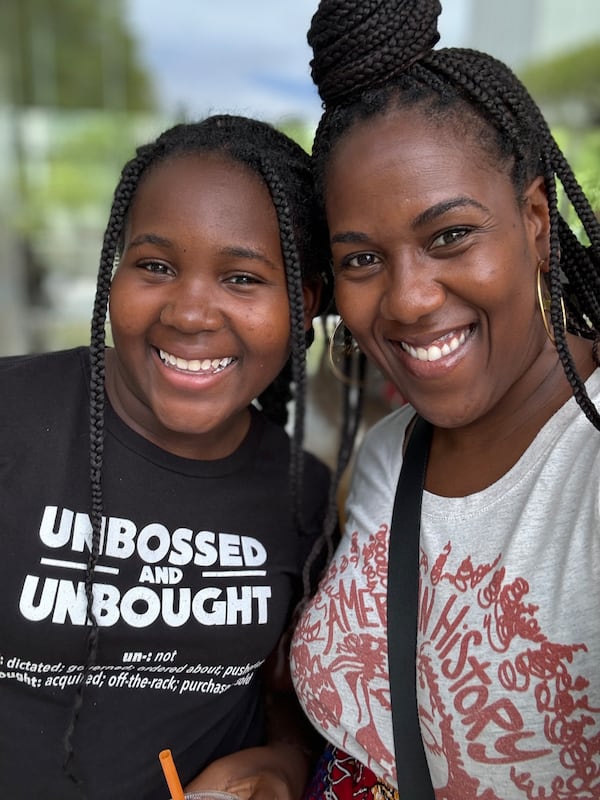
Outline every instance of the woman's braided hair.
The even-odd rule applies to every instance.
[[[509,173],[518,196],[536,176],[543,176],[548,199],[550,219],[549,285],[551,301],[550,313],[559,357],[578,404],[595,427],[600,429],[600,414],[589,397],[568,348],[561,307],[561,297],[566,306],[569,331],[596,340],[600,332],[600,223],[540,110],[521,82],[503,62],[477,50],[457,48],[433,49],[439,40],[436,21],[442,9],[439,0],[321,0],[308,32],[308,41],[313,50],[312,76],[323,102],[324,111],[316,133],[313,151],[317,188],[322,199],[324,175],[331,150],[353,123],[378,114],[419,105],[431,120],[450,121],[464,137],[477,142]],[[579,241],[559,211],[556,184],[560,183],[589,240],[587,245]]]
[[[174,158],[197,153],[219,153],[232,161],[246,166],[262,179],[270,192],[277,215],[289,297],[291,333],[291,355],[283,370],[257,400],[264,413],[281,427],[287,425],[289,400],[294,400],[294,424],[290,460],[290,487],[295,524],[301,526],[300,510],[302,487],[306,373],[306,350],[314,338],[312,329],[306,334],[304,327],[303,285],[306,280],[320,282],[322,287],[320,311],[325,309],[331,297],[332,283],[326,227],[314,195],[310,158],[300,145],[268,123],[234,115],[215,115],[196,123],[179,124],[161,134],[154,142],[139,147],[134,157],[124,166],[115,193],[102,247],[91,326],[90,361],[91,366],[90,405],[90,463],[92,540],[85,578],[89,630],[86,659],[65,740],[65,769],[75,782],[79,782],[71,767],[73,755],[73,736],[82,704],[84,685],[98,653],[99,626],[93,605],[94,570],[99,556],[103,508],[102,473],[104,430],[105,327],[112,275],[120,254],[127,217],[139,186],[145,176],[157,165]]]

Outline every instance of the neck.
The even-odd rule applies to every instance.
[[[512,468],[531,444],[540,430],[573,394],[555,348],[549,346],[527,379],[512,388],[511,393],[483,417],[461,428],[449,429],[435,427],[426,480],[426,489],[442,496],[464,496],[483,490],[498,480]],[[569,344],[579,374],[585,381],[595,368],[591,353],[591,342],[569,336]]]

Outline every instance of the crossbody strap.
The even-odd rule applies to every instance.
[[[420,730],[417,703],[416,666],[419,583],[421,505],[425,475],[432,434],[432,425],[417,416],[405,453],[396,491],[390,532],[388,566],[387,615],[387,632],[393,730],[399,795],[402,800],[431,800],[435,797],[427,764]]]

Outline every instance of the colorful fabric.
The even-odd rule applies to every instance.
[[[398,792],[383,781],[377,778],[370,769],[340,749],[329,744],[324,751],[316,767],[312,778],[305,792],[304,800],[399,800]]]

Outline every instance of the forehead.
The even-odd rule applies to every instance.
[[[141,195],[145,197],[154,193],[166,192],[165,201],[172,195],[178,196],[187,193],[199,193],[214,191],[221,193],[230,192],[241,192],[258,197],[262,195],[263,200],[271,202],[268,190],[261,177],[248,166],[221,152],[203,151],[195,153],[175,154],[153,165],[142,175],[133,202]]]
[[[492,164],[486,151],[470,136],[460,135],[452,124],[437,119],[433,120],[416,110],[392,111],[358,122],[339,140],[331,154],[325,175],[325,193],[328,216],[335,216],[340,208],[349,204],[362,205],[363,210],[374,202],[393,201],[399,211],[404,206],[419,210],[457,195],[467,195],[486,204],[496,191],[505,190],[514,196],[510,179],[503,170]]]
[[[208,227],[225,233],[275,237],[279,240],[279,228],[275,210],[267,185],[251,168],[220,153],[204,152],[174,156],[153,166],[142,178],[135,194],[128,217],[128,227],[149,226],[172,226],[193,228]]]

